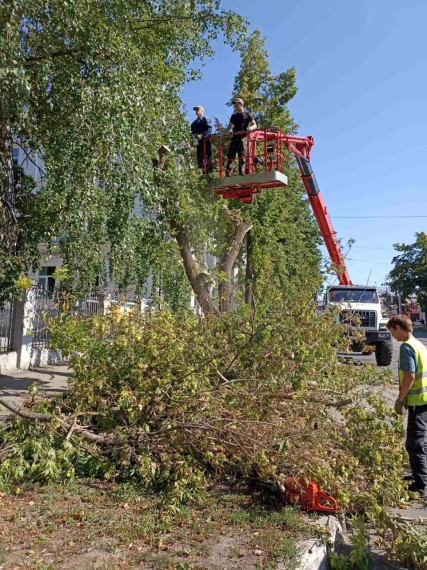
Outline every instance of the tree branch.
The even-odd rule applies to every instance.
[[[53,58],[66,56],[75,58],[74,57],[78,52],[77,50],[69,49],[62,49],[48,54],[37,56],[29,56],[24,59],[28,63],[34,63],[43,61],[49,59]]]
[[[325,405],[329,407],[333,407],[337,409],[344,407],[353,403],[353,401],[351,398],[345,399],[338,401],[332,401],[320,398],[312,397],[307,398],[303,400],[311,403],[317,403]],[[283,395],[282,398],[286,400],[293,400],[295,396],[291,395]]]
[[[61,421],[60,426],[68,433],[77,433],[82,436],[82,438],[92,443],[96,443],[100,445],[116,445],[120,442],[116,439],[112,439],[97,435],[81,426],[77,425],[75,421],[72,423]],[[11,412],[25,419],[32,421],[49,422],[56,418],[51,414],[47,414],[30,412],[24,409],[14,402],[0,397],[0,403]]]
[[[234,310],[234,293],[231,281],[231,272],[241,249],[243,241],[247,233],[253,226],[252,222],[248,220],[241,220],[240,217],[241,212],[229,211],[229,215],[232,227],[232,235],[230,243],[222,259],[219,267],[221,275],[219,286],[219,292],[220,308],[221,312],[230,312]]]
[[[25,155],[27,160],[33,164],[39,171],[40,174],[44,177],[46,177],[46,173],[32,158],[25,147],[17,140],[13,142],[22,149]]]

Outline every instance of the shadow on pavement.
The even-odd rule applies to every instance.
[[[33,383],[37,383],[42,390],[54,392],[62,392],[68,389],[64,386],[64,382],[62,379],[60,385],[56,386],[54,381],[56,374],[49,373],[48,377],[44,378],[30,377],[20,378],[4,375],[0,376],[0,392],[4,393],[4,389],[10,391],[10,395],[13,395],[17,392],[26,392]],[[60,376],[71,377],[71,372],[68,374],[63,374]]]

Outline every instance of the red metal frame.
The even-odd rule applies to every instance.
[[[341,285],[352,285],[346,266],[334,229],[310,163],[311,150],[315,142],[312,136],[301,136],[284,134],[277,126],[255,130],[247,134],[247,147],[245,171],[244,175],[274,170],[283,172],[286,159],[285,150],[290,151],[295,157],[308,198],[325,244]],[[227,178],[223,167],[225,142],[227,146],[232,135],[226,136],[220,135],[211,137],[213,154],[216,158],[213,162],[213,168],[219,172],[219,178],[230,180],[227,184],[223,185],[219,188],[207,188],[228,199],[238,199],[245,203],[252,203],[254,195],[264,188],[278,187],[277,183],[254,181],[249,181],[245,184],[233,182],[233,176]],[[204,166],[205,175],[208,166],[205,161]],[[204,156],[206,156],[206,150],[204,145]]]
[[[283,171],[283,165],[285,161],[281,136],[283,133],[275,127],[258,129],[250,133],[242,132],[234,133],[231,135],[219,135],[211,137],[214,158],[212,162],[214,169],[218,171],[220,178],[226,178],[226,169],[223,164],[232,162],[237,166],[239,159],[227,159],[227,148],[232,137],[236,135],[246,135],[246,142],[247,150],[246,165],[244,174],[249,174],[263,170],[256,164],[256,158],[263,158],[264,162],[264,170],[274,170]],[[276,147],[274,151],[269,152],[268,147],[268,143],[275,143]],[[205,159],[204,164],[204,174],[207,174],[209,164]],[[257,152],[257,144],[263,145],[262,152]],[[204,150],[204,156],[206,156],[206,139],[203,140]],[[230,180],[230,188],[232,184]]]

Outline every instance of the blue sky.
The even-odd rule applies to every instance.
[[[293,66],[296,70],[298,93],[289,106],[294,118],[299,123],[299,135],[314,135],[316,143],[311,156],[312,165],[338,236],[344,243],[352,237],[356,240],[346,262],[353,283],[382,284],[391,266],[390,261],[394,254],[392,245],[397,242],[412,243],[416,231],[427,231],[427,110],[427,52],[424,39],[427,27],[427,3],[423,0],[360,0],[353,2],[342,0],[271,0],[267,3],[254,0],[224,0],[223,7],[236,11],[248,18],[252,29],[258,28],[266,39],[272,73],[276,74]],[[208,117],[218,116],[224,123],[231,113],[226,104],[230,97],[234,79],[239,67],[239,56],[218,42],[215,56],[203,69],[204,79],[186,87],[183,97],[191,120],[194,115],[192,105],[202,104]],[[425,216],[425,218],[388,218],[384,216]],[[343,219],[342,216],[362,216],[362,219]],[[383,216],[379,220],[367,216]]]

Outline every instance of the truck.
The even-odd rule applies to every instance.
[[[350,349],[365,354],[375,351],[375,358],[378,366],[389,366],[392,360],[393,346],[391,335],[386,326],[388,319],[383,313],[384,309],[380,302],[377,288],[368,286],[344,285],[329,286],[325,294],[324,306],[326,310],[334,310],[334,321],[343,325],[349,340]]]
[[[246,156],[245,169],[242,175],[227,177],[223,165],[225,154],[223,150],[223,135],[211,137],[217,152],[217,169],[220,177],[210,181],[206,189],[229,199],[237,199],[246,204],[251,204],[255,195],[263,189],[274,188],[287,185],[287,178],[283,171],[289,151],[294,156],[315,218],[337,276],[339,285],[327,287],[325,298],[324,309],[334,309],[336,322],[345,325],[350,342],[351,350],[369,353],[374,350],[376,361],[379,366],[387,366],[391,364],[393,344],[390,332],[386,328],[387,319],[383,314],[377,287],[357,286],[352,284],[340,246],[310,162],[310,156],[314,141],[313,137],[286,134],[276,126],[253,130],[249,133],[238,133],[246,138]],[[205,156],[204,170],[206,174],[212,166],[212,162],[208,163]]]

